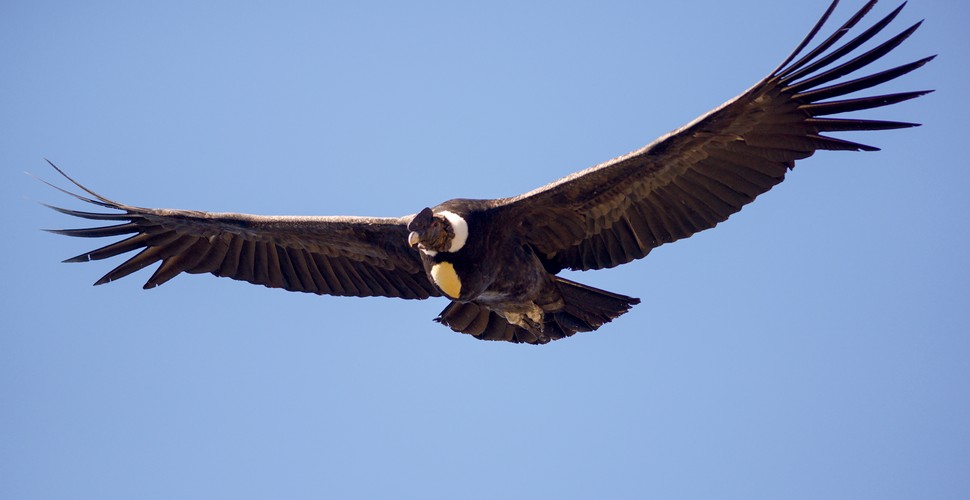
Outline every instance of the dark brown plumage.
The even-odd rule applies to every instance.
[[[871,88],[915,70],[934,58],[929,57],[884,71],[847,80],[840,80],[888,54],[919,27],[920,22],[856,57],[849,54],[882,31],[899,13],[901,6],[850,40],[837,45],[877,3],[872,0],[822,42],[798,59],[839,3],[835,0],[802,43],[774,72],[738,97],[639,150],[569,176],[521,196],[494,200],[452,200],[402,218],[330,217],[275,217],[142,208],[111,201],[66,178],[89,195],[75,197],[120,213],[92,213],[51,207],[67,215],[120,224],[86,229],[53,230],[59,234],[80,237],[130,236],[120,241],[73,258],[68,263],[104,259],[136,250],[142,250],[104,276],[96,284],[109,282],[161,261],[144,288],[157,286],[183,272],[213,274],[286,290],[348,296],[384,296],[418,300],[443,295],[453,300],[436,319],[455,330],[484,339],[543,343],[584,331],[592,331],[629,310],[639,300],[579,284],[556,276],[563,269],[589,270],[613,267],[646,256],[653,248],[715,226],[781,181],[796,162],[820,150],[874,150],[878,148],[823,135],[830,132],[906,128],[916,123],[830,117],[837,114],[889,105],[920,96],[930,91],[846,98],[848,94]]]

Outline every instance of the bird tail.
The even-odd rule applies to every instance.
[[[586,332],[595,330],[604,324],[627,312],[634,305],[640,303],[640,299],[610,292],[568,280],[560,277],[556,277],[556,283],[563,298],[564,304],[563,309],[547,314],[547,324],[545,328],[549,328],[549,316],[567,336],[577,332]]]
[[[466,333],[483,340],[500,340],[518,343],[541,344],[570,336],[578,332],[592,331],[623,314],[641,300],[609,292],[561,278],[556,276],[556,283],[562,298],[562,306],[553,311],[546,311],[543,324],[538,329],[526,328],[509,323],[503,316],[491,310],[487,306],[470,302],[452,301],[434,320],[449,327],[456,332]]]

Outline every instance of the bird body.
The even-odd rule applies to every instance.
[[[847,42],[838,44],[874,6],[871,0],[832,34],[796,61],[838,5],[835,0],[796,50],[774,71],[745,92],[681,128],[636,151],[566,177],[517,197],[488,200],[454,199],[401,218],[343,217],[278,217],[142,208],[111,201],[84,187],[54,167],[89,196],[68,194],[116,212],[94,213],[51,207],[63,213],[92,220],[121,222],[112,226],[52,231],[59,234],[81,237],[129,236],[122,240],[67,260],[73,262],[104,259],[136,250],[140,252],[105,275],[97,284],[113,281],[157,262],[161,263],[144,287],[155,287],[183,272],[212,274],[286,290],[345,296],[384,296],[418,300],[441,296],[451,300],[436,320],[453,329],[483,339],[540,344],[597,328],[630,310],[639,299],[590,287],[558,276],[561,271],[611,268],[646,256],[652,249],[717,225],[784,179],[794,162],[822,150],[873,151],[875,147],[825,135],[829,132],[897,129],[917,125],[905,122],[831,117],[838,114],[889,105],[924,95],[926,91],[842,98],[894,79],[923,66],[931,57],[850,80],[843,79],[889,53],[918,28],[918,23],[857,56],[849,55],[882,31],[900,12],[902,5]]]
[[[502,210],[504,200],[480,200],[454,199],[433,208],[425,208],[410,221],[409,242],[419,249],[428,278],[443,295],[465,306],[453,305],[438,317],[439,321],[459,331],[470,330],[484,336],[538,343],[570,335],[578,331],[591,331],[625,312],[640,300],[580,285],[557,277],[533,249],[528,233],[514,211]],[[563,293],[567,288],[574,293]]]

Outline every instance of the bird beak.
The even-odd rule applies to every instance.
[[[408,238],[408,242],[409,246],[413,248],[414,247],[419,244],[420,238],[416,231],[412,231],[411,233],[410,231]]]

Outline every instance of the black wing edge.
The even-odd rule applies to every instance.
[[[135,208],[109,199],[89,189],[71,177],[58,167],[50,160],[46,158],[44,160],[58,173],[79,189],[93,197],[89,198],[63,188],[28,172],[27,174],[45,184],[61,192],[81,201],[111,209],[127,211],[131,208]],[[97,214],[85,212],[78,212],[42,203],[42,205],[55,210],[59,212],[71,215],[80,214],[85,215],[75,215],[80,217],[98,220],[119,220],[126,219],[128,217],[107,219],[101,216],[116,215],[124,215],[122,214]],[[57,233],[59,230],[44,230]]]
[[[90,212],[68,209],[45,203],[41,205],[63,214],[90,220],[109,221],[127,221],[123,224],[118,225],[76,229],[43,229],[43,231],[64,236],[96,238],[138,233],[142,230],[134,221],[135,217],[130,211],[131,207],[111,200],[89,189],[71,177],[58,167],[50,160],[45,158],[46,162],[57,172],[75,186],[92,197],[92,198],[70,191],[32,174],[28,174],[43,183],[63,193],[81,201],[106,208],[124,212],[117,213]],[[99,256],[103,248],[63,260],[64,263],[84,262],[106,258],[117,254]],[[94,284],[99,285],[113,280],[106,275]]]
[[[823,118],[830,115],[881,107],[913,99],[934,91],[923,90],[837,100],[831,100],[854,92],[864,90],[895,79],[921,67],[936,57],[936,54],[886,70],[829,86],[824,85],[856,71],[876,61],[896,48],[921,26],[923,19],[864,53],[830,68],[828,67],[879,34],[907,6],[905,2],[851,40],[825,54],[841,39],[875,6],[878,0],[870,0],[827,38],[795,62],[796,57],[810,44],[833,13],[840,0],[834,0],[809,33],[796,48],[768,77],[767,81],[776,85],[783,91],[793,95],[801,110],[811,116],[806,121],[820,132],[865,131],[885,130],[914,127],[922,124],[908,122],[842,118]],[[818,149],[871,151],[879,151],[877,147],[818,134],[811,138],[817,141]]]
[[[150,234],[138,234],[146,232],[146,228],[135,221],[140,217],[135,213],[139,208],[123,204],[109,199],[84,186],[58,167],[49,159],[45,158],[46,162],[58,173],[79,189],[91,196],[86,196],[70,191],[32,174],[28,174],[43,183],[63,193],[83,202],[118,211],[121,213],[90,212],[68,209],[45,203],[40,204],[59,213],[84,219],[102,221],[122,221],[123,224],[75,229],[43,229],[43,231],[55,234],[74,237],[93,238],[108,237],[135,234],[136,236],[63,260],[64,263],[86,262],[105,259],[143,247]],[[129,261],[114,269],[93,284],[100,285],[119,279],[146,266],[128,266]],[[158,285],[150,285],[151,281],[143,287],[150,288]]]

